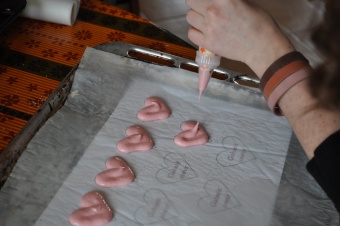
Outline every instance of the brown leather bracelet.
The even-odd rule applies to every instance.
[[[303,68],[309,67],[309,63],[308,65],[305,61],[297,60],[299,61],[294,61],[286,65],[279,70],[272,76],[270,78],[265,86],[263,92],[264,97],[265,95],[265,97],[267,101],[269,97],[275,88],[286,78],[297,71],[301,70]]]
[[[305,61],[308,65],[309,63],[309,62],[301,53],[297,51],[293,51],[284,55],[279,58],[269,66],[267,70],[266,70],[261,78],[259,87],[262,92],[264,91],[264,88],[271,77],[279,70],[283,67],[290,63],[294,61]]]
[[[269,107],[275,115],[279,116],[283,116],[283,113],[280,108],[278,104],[278,103],[281,98],[288,90],[301,81],[305,79],[309,78],[310,74],[313,70],[309,67],[307,67],[302,69],[295,72],[289,76],[284,79],[273,91],[268,98],[268,103]]]

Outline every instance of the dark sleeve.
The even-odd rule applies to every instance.
[[[338,212],[340,213],[340,130],[330,136],[323,142],[318,146],[314,153],[314,157],[308,162],[306,167],[309,172],[315,179],[328,196],[333,202]]]

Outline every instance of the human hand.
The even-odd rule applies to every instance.
[[[229,59],[240,61],[246,63],[260,78],[266,69],[277,59],[283,55],[294,50],[293,46],[282,32],[270,15],[257,6],[245,0],[186,0],[187,5],[191,8],[187,14],[187,21],[192,27],[189,29],[188,36],[191,41],[199,46],[203,47],[214,53]]]

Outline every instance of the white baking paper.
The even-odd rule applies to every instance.
[[[79,208],[81,196],[90,191],[98,191],[103,195],[114,212],[114,219],[107,225],[181,225],[185,226],[226,225],[243,225],[262,226],[269,225],[292,131],[284,117],[275,117],[268,109],[255,108],[246,104],[237,102],[233,96],[237,96],[254,102],[265,103],[261,94],[250,89],[237,87],[212,78],[201,100],[198,100],[198,88],[197,75],[187,71],[148,64],[124,58],[108,53],[88,48],[84,55],[75,78],[71,98],[82,98],[77,90],[79,81],[90,78],[94,86],[86,89],[91,92],[102,88],[95,86],[97,79],[107,76],[118,76],[123,73],[129,85],[116,108],[90,144],[79,161],[35,224],[36,226],[45,225],[55,226],[70,225],[68,218],[73,211]],[[132,184],[120,187],[102,188],[95,184],[95,176],[105,169],[105,162],[109,157],[119,155],[130,165],[137,178]],[[118,152],[115,144],[125,137],[125,129],[131,125],[140,125],[148,131],[155,143],[155,147],[150,151],[125,154]],[[188,120],[199,120],[211,138],[206,144],[187,148],[180,148],[174,144],[173,139],[180,131],[181,123]],[[136,117],[137,112],[143,107],[144,100],[152,95],[162,98],[173,112],[169,119],[152,122],[141,122]]]
[[[80,0],[27,0],[26,7],[21,14],[21,16],[33,19],[45,21],[59,24],[68,25],[73,25],[77,17],[80,5]]]

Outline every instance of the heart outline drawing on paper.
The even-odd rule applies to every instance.
[[[118,151],[122,152],[123,153],[128,153],[142,151],[142,152],[150,150],[153,148],[154,144],[153,140],[152,140],[150,135],[145,129],[140,126],[136,125],[130,125],[126,130],[126,137],[119,141],[118,140],[117,147]]]
[[[225,149],[226,150],[217,154],[216,159],[216,160],[220,165],[224,167],[228,167],[237,165],[256,159],[255,155],[248,149],[238,137],[230,136],[223,138],[222,144]]]
[[[178,214],[176,210],[175,210],[166,196],[161,190],[157,189],[151,189],[147,191],[146,191],[143,197],[145,204],[137,209],[135,212],[134,217],[137,222],[144,225],[157,223],[174,218],[178,217]]]
[[[97,174],[96,178],[95,179],[96,184],[101,187],[107,187],[122,186],[127,185],[131,183],[135,180],[135,176],[128,164],[120,157],[118,156],[114,156],[107,159],[106,164],[105,163],[107,169]]]
[[[205,183],[204,188],[207,194],[199,199],[198,202],[198,207],[204,212],[210,213],[214,213],[227,210],[233,208],[238,207],[241,205],[240,203],[227,187],[224,183],[218,180],[214,179],[210,180]]]
[[[198,176],[188,163],[183,157],[176,153],[168,153],[164,158],[164,163],[168,166],[158,170],[156,174],[156,177],[158,181],[165,184],[169,183],[173,183],[186,180],[195,178]]]
[[[80,206],[81,204],[81,208],[77,209],[78,210],[73,211],[69,217],[69,220],[72,225],[80,225],[87,226],[98,225],[102,225],[106,224],[112,220],[113,216],[113,212],[107,204],[105,200],[102,195],[95,191],[91,191],[93,192],[89,192],[82,196]]]
[[[150,97],[146,99],[144,103],[144,107],[137,113],[137,118],[142,121],[147,122],[153,121],[166,119],[170,117],[171,113],[171,111],[167,104],[161,99],[158,97]]]

